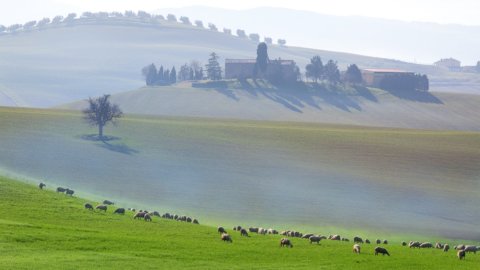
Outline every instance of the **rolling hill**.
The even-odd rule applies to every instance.
[[[191,87],[191,83],[183,83],[172,86],[148,87],[113,95],[111,100],[119,105],[126,113],[133,114],[173,116],[204,117],[226,119],[232,119],[328,123],[384,127],[445,130],[464,130],[479,131],[480,110],[477,108],[480,103],[480,95],[418,92],[409,93],[401,92],[390,92],[382,90],[360,87],[350,88],[322,86],[317,88],[300,84],[290,88],[280,89],[262,81],[237,81],[233,80],[212,84],[207,82],[201,87]],[[86,100],[60,106],[57,108],[79,110],[86,108]]]
[[[0,105],[28,107],[50,107],[106,93],[117,93],[139,88],[144,84],[140,72],[142,67],[153,62],[166,67],[178,66],[195,59],[205,63],[208,56],[213,50],[223,58],[255,58],[256,43],[249,40],[205,29],[173,22],[143,20],[123,17],[102,19],[79,19],[69,23],[50,24],[42,28],[0,35]],[[362,67],[384,67],[405,69],[430,74],[433,90],[457,92],[473,92],[479,80],[478,74],[460,74],[441,71],[428,66],[411,64],[399,61],[351,54],[295,47],[280,47],[272,44],[269,49],[270,58],[294,59],[302,69],[312,56],[319,55],[325,60],[334,58],[343,69],[349,64],[355,63]]]
[[[346,242],[323,240],[320,245],[312,245],[305,239],[292,239],[294,248],[278,248],[280,235],[260,235],[252,234],[248,237],[240,237],[238,233],[229,230],[233,239],[233,243],[223,243],[220,239],[215,227],[189,224],[172,220],[167,220],[154,217],[152,223],[132,219],[132,214],[114,215],[111,208],[106,213],[82,209],[84,204],[88,200],[67,196],[8,179],[0,176],[0,218],[0,268],[5,269],[47,269],[245,269],[319,269],[367,269],[377,268],[400,269],[454,269],[474,269],[480,261],[480,256],[468,254],[465,261],[459,261],[455,256],[455,251],[445,252],[435,249],[412,249],[400,246],[400,240],[392,239],[386,247],[392,256],[373,256],[374,243],[362,245],[362,255],[355,254],[351,252],[352,243]],[[437,239],[447,241],[453,246],[457,241]],[[377,234],[370,234],[369,238],[381,237]]]
[[[0,108],[0,156],[0,173],[36,182],[45,181],[49,187],[66,186],[74,189],[79,196],[99,201],[107,198],[138,209],[153,208],[162,211],[172,211],[200,218],[202,224],[231,226],[239,224],[312,230],[328,234],[347,232],[368,233],[374,232],[389,237],[398,233],[480,240],[478,225],[480,158],[480,137],[478,132],[430,131],[359,127],[323,124],[244,121],[169,117],[125,117],[116,128],[106,128],[106,134],[112,137],[106,142],[94,141],[90,135],[96,129],[87,127],[79,113],[68,111]]]

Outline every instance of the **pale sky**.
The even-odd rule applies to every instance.
[[[297,0],[293,1],[277,0],[246,0],[236,1],[214,0],[204,0],[200,1],[188,0],[163,1],[159,0],[35,0],[0,0],[0,24],[7,25],[15,23],[23,23],[30,20],[36,20],[46,17],[52,17],[56,15],[63,15],[69,12],[98,11],[110,11],[139,10],[151,11],[163,8],[175,8],[198,5],[234,9],[246,9],[269,6],[274,7],[280,7],[318,12],[323,14],[338,15],[355,15],[371,17],[394,19],[406,21],[416,21],[473,25],[480,25],[480,0],[397,0],[393,1],[385,0]]]

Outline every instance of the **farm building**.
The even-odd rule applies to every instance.
[[[363,69],[362,72],[362,77],[366,85],[366,86],[373,87],[382,88],[382,84],[386,78],[396,77],[405,78],[413,77],[416,75],[412,72],[404,71],[403,70],[391,69]]]
[[[448,58],[446,59],[442,59],[434,63],[435,66],[441,68],[445,68],[451,71],[461,71],[461,63],[460,61],[453,58]]]
[[[225,79],[245,79],[254,77],[254,72],[256,63],[256,59],[225,59]],[[293,81],[296,80],[297,74],[296,63],[292,60],[284,60],[278,59],[276,60],[270,60],[268,64],[267,69],[265,76],[268,77],[276,76],[280,76],[284,79]]]

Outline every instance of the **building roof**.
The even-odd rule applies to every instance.
[[[225,63],[256,63],[256,59],[225,59]]]
[[[256,59],[225,59],[225,63],[228,64],[254,64],[256,63]],[[274,59],[269,61],[272,63],[284,65],[291,65],[295,63],[293,60]]]
[[[362,71],[370,72],[375,73],[413,73],[408,71],[397,69],[363,69]]]

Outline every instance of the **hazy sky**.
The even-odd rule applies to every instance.
[[[443,23],[453,23],[471,25],[480,25],[480,0],[397,0],[393,1],[385,0],[330,0],[326,1],[322,0],[244,0],[240,1],[206,0],[199,1],[189,0],[162,1],[158,0],[40,0],[0,0],[1,4],[0,13],[0,24],[8,25],[15,23],[23,23],[30,20],[37,20],[43,17],[50,17],[70,12],[97,11],[101,10],[106,11],[141,10],[150,11],[162,8],[173,8],[198,5],[236,9],[245,9],[268,6],[289,8],[303,10],[314,11],[319,13],[335,15],[356,15],[412,21],[425,21]]]

